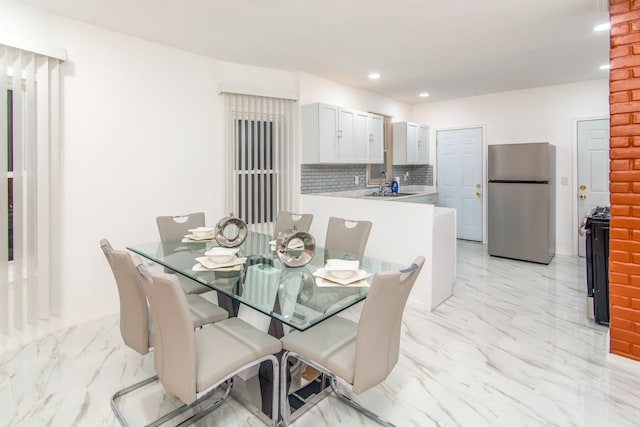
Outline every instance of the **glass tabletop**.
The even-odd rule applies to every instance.
[[[240,248],[234,261],[240,262],[245,258],[244,262],[233,267],[210,269],[205,268],[196,258],[206,257],[205,252],[218,245],[215,240],[195,242],[189,241],[166,243],[159,242],[131,245],[126,248],[169,269],[205,285],[239,302],[263,313],[297,330],[304,330],[366,298],[368,287],[375,273],[387,270],[399,270],[406,266],[367,257],[360,257],[341,252],[316,247],[315,255],[306,266],[293,268],[285,266],[280,260],[274,248],[272,235],[250,232]],[[319,276],[327,276],[323,270],[328,259],[341,259],[358,260],[363,279],[354,284],[342,285]],[[205,264],[211,265],[204,259]]]

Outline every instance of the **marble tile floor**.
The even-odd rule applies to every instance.
[[[607,352],[607,328],[594,323],[588,318],[584,279],[584,260],[559,255],[548,266],[490,257],[486,253],[486,245],[459,241],[457,278],[453,296],[430,314],[410,305],[405,312],[400,361],[385,382],[357,397],[360,402],[400,426],[640,426],[640,363],[613,363]],[[107,402],[114,391],[153,374],[152,354],[142,357],[123,345],[116,315],[41,335],[31,334],[32,341],[0,335],[0,426],[118,426]],[[295,426],[377,425],[332,397],[328,397],[295,422]],[[156,412],[178,403],[155,385],[122,402],[124,413],[136,426],[154,418]],[[264,426],[237,401],[231,400],[200,422],[196,426]],[[344,315],[357,318],[357,307]]]

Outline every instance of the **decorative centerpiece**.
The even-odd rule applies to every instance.
[[[220,246],[230,248],[239,246],[243,243],[247,236],[248,231],[246,222],[240,218],[234,217],[232,213],[228,217],[224,217],[216,224],[215,231],[215,239]]]
[[[280,260],[288,267],[300,267],[309,263],[315,254],[315,240],[311,234],[303,231],[298,231],[294,226],[294,229],[281,232],[276,240],[275,249]]]

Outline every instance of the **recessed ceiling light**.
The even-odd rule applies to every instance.
[[[601,65],[600,68],[602,70],[609,70],[610,68],[610,64],[604,64],[606,65]]]
[[[422,92],[418,95],[421,97],[429,97],[429,93],[425,92]]]
[[[600,24],[594,27],[594,31],[606,31],[610,29],[611,28],[611,24],[608,22],[606,23]]]
[[[378,73],[370,73],[368,77],[373,80],[380,79],[381,75]]]

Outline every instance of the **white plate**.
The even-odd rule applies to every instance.
[[[188,234],[184,236],[183,242],[186,241],[186,242],[191,241],[204,241],[213,240],[215,236],[213,234],[203,237],[196,237],[196,236],[192,234]]]
[[[203,254],[207,256],[215,263],[222,264],[232,261],[235,258],[239,248],[229,248],[216,246],[210,249]]]
[[[228,267],[237,266],[245,263],[247,259],[246,257],[239,258],[234,256],[234,259],[228,262],[224,263],[217,263],[212,260],[208,257],[200,257],[196,258],[196,261],[203,265],[206,269],[210,270],[223,268]]]
[[[332,270],[359,270],[359,260],[329,259],[326,262],[325,269]]]
[[[363,270],[357,270],[356,274],[351,277],[347,279],[340,279],[336,278],[332,275],[324,268],[320,268],[314,272],[314,276],[319,277],[327,281],[333,282],[339,285],[349,285],[367,278],[371,274]]]
[[[370,286],[366,279],[366,278],[345,285],[329,280],[327,280],[321,277],[316,277],[315,281],[317,286],[320,287],[368,287]]]
[[[228,267],[221,267],[214,269],[209,269],[205,267],[202,264],[198,263],[192,267],[192,271],[196,272],[213,271],[238,271],[242,268],[242,264],[240,264]]]

